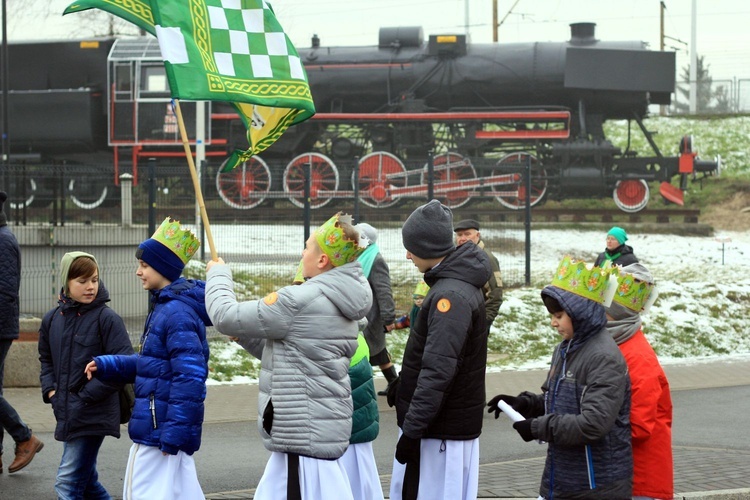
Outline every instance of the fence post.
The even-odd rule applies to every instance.
[[[156,228],[155,212],[156,206],[156,158],[148,158],[148,184],[149,188],[148,224],[148,236],[150,237],[154,232]]]
[[[434,151],[429,149],[427,160],[427,174],[428,185],[427,196],[427,200],[430,201],[434,198]]]
[[[530,277],[531,271],[530,267],[531,255],[530,249],[531,245],[531,155],[527,155],[524,171],[525,199],[525,286],[530,286]]]
[[[356,224],[360,223],[359,210],[360,206],[359,204],[360,200],[359,171],[359,157],[355,155],[354,162],[353,174],[354,184],[354,220]]]
[[[133,175],[128,173],[124,173],[119,176],[121,193],[121,223],[123,227],[128,227],[132,226],[132,195]]]

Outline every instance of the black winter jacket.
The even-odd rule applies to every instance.
[[[639,262],[633,251],[632,247],[624,244],[611,251],[607,249],[604,252],[600,253],[595,262],[595,266],[601,266],[606,261],[608,256],[613,265],[625,266]]]
[[[133,348],[123,321],[120,316],[106,305],[110,298],[104,284],[100,282],[97,297],[91,304],[83,304],[73,301],[62,293],[57,307],[46,314],[41,325],[38,347],[41,366],[40,380],[43,400],[51,404],[56,419],[55,440],[66,441],[85,435],[120,437],[120,415],[118,391],[121,385],[105,383],[97,378],[87,381],[84,371],[86,364],[99,354],[133,354]],[[56,390],[51,400],[46,395],[52,390]]]
[[[17,240],[7,225],[4,213],[0,212],[0,254],[3,264],[0,276],[0,340],[8,340],[19,339],[19,293],[21,273],[21,255]]]
[[[481,433],[485,401],[485,376],[487,349],[487,329],[484,297],[482,287],[491,275],[491,265],[484,251],[471,242],[459,247],[435,267],[424,273],[425,282],[431,287],[411,327],[402,363],[401,380],[396,402],[398,425],[408,437],[464,440],[476,439]]]

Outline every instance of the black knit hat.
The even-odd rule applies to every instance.
[[[403,244],[407,251],[423,259],[438,258],[446,255],[455,249],[452,215],[451,210],[435,199],[414,210],[405,222],[402,228],[402,238]]]

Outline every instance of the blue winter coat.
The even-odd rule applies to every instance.
[[[97,369],[95,375],[102,380],[135,381],[135,404],[129,426],[129,435],[133,442],[156,447],[162,451],[173,455],[180,451],[191,455],[200,448],[209,353],[205,327],[211,324],[205,309],[205,282],[180,278],[159,291],[151,291],[151,310],[146,320],[140,353],[132,356],[99,356],[95,358]]]
[[[87,435],[120,437],[120,415],[118,391],[122,384],[104,382],[98,379],[87,380],[84,371],[86,364],[96,356],[106,353],[128,355],[134,353],[123,319],[105,304],[111,300],[104,284],[100,282],[96,299],[90,304],[80,304],[62,294],[57,307],[46,314],[41,325],[38,346],[41,365],[40,380],[43,400],[51,405],[56,419],[55,440],[64,441]],[[55,393],[51,400],[46,396],[53,389]]]
[[[2,271],[0,275],[0,340],[11,340],[19,338],[19,293],[21,273],[21,255],[17,240],[7,225],[4,214],[0,211],[0,263],[2,263]]]

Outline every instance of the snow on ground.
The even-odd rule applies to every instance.
[[[718,358],[750,357],[750,323],[747,318],[750,311],[750,234],[742,232],[726,232],[710,237],[631,233],[628,241],[640,261],[651,271],[658,283],[660,296],[644,320],[644,330],[663,363],[699,362]],[[549,281],[561,258],[567,254],[591,262],[604,247],[605,234],[600,231],[576,230],[534,229],[531,236],[531,286],[505,290],[505,300],[492,331],[491,338],[502,338],[503,349],[520,349],[526,353],[533,338],[541,338],[544,344],[552,346],[559,341],[548,323],[548,317],[539,297],[539,290]],[[265,255],[293,255],[288,242],[301,239],[299,225],[277,226],[272,229],[273,239],[258,236],[269,234],[261,229],[252,235],[238,233],[230,226],[213,226],[212,230],[219,249],[226,253],[243,252],[248,248],[262,248]],[[420,275],[412,263],[406,260],[399,229],[381,229],[377,243],[390,267],[395,286],[411,286]],[[543,347],[530,360],[519,355],[520,363],[507,360],[489,364],[491,370],[546,368],[552,350]],[[504,274],[514,271],[522,276],[525,263],[522,255],[505,256],[500,248],[493,248],[500,259]],[[482,234],[489,242],[511,238],[524,240],[524,231],[487,229]],[[222,347],[213,343],[214,355],[228,361],[236,355],[237,347],[231,342]],[[284,261],[266,265],[282,274],[293,274],[288,262]],[[212,380],[208,383],[245,383],[254,381],[253,376],[236,376],[222,382]],[[389,341],[397,344],[393,350],[399,352],[406,337],[392,335]]]

